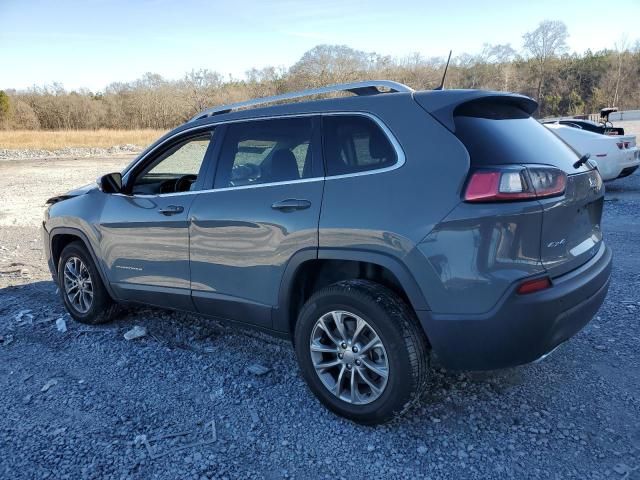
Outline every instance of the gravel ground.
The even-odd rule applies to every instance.
[[[640,120],[628,120],[624,121],[614,121],[613,124],[616,127],[623,127],[625,130],[625,134],[630,135],[640,135]]]
[[[84,160],[27,160],[0,162],[0,478],[9,478],[385,478],[429,478],[640,479],[640,221],[640,174],[609,184],[603,226],[616,258],[610,292],[598,316],[582,332],[541,363],[502,371],[481,373],[434,371],[429,390],[419,407],[395,423],[378,427],[361,427],[331,414],[311,395],[300,378],[290,344],[192,315],[147,308],[130,310],[112,324],[95,328],[79,324],[67,317],[44,264],[38,228],[44,199],[125,165],[131,157]],[[129,342],[122,336],[135,325],[147,328],[147,335]],[[269,368],[265,374],[257,366]]]

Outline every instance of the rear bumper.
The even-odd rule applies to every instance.
[[[632,174],[640,167],[640,165],[636,165],[634,166],[623,168],[623,169],[618,177],[619,178],[623,178]]]
[[[638,150],[636,146],[632,149],[623,151],[618,162],[617,161],[613,167],[613,179],[618,178],[622,175],[622,173],[636,167],[640,164],[640,159],[638,156]]]
[[[597,158],[595,159],[602,177],[604,181],[609,181],[618,178],[622,171],[640,164],[640,159],[637,146],[630,149],[621,150],[611,153],[606,158]]]
[[[602,304],[607,293],[610,279],[612,258],[611,250],[603,244],[599,251],[589,262],[575,270],[552,280],[552,287],[542,291],[526,295],[517,295],[515,284],[491,311],[484,314],[470,315],[437,314],[427,311],[417,312],[439,362],[446,368],[472,370],[488,370],[508,367],[531,362],[543,356],[580,331],[594,316]]]

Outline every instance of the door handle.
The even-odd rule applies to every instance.
[[[165,208],[159,210],[159,214],[160,213],[164,215],[167,216],[178,214],[183,212],[185,207],[173,205],[170,205]]]
[[[272,208],[275,209],[287,212],[288,211],[301,210],[309,208],[311,206],[311,202],[307,200],[295,199],[285,199],[272,204]]]

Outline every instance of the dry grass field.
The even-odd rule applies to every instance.
[[[167,133],[163,130],[149,129],[128,130],[120,129],[99,129],[97,130],[61,130],[57,131],[7,130],[0,130],[0,150],[5,149],[11,150],[16,149],[30,149],[55,150],[67,148],[108,148],[120,145],[135,145],[143,148]],[[640,135],[640,121],[618,121],[613,124],[625,128],[627,134]]]
[[[107,148],[118,145],[130,144],[144,147],[157,139],[165,133],[163,130],[146,129],[136,130],[119,130],[99,129],[97,130],[74,130],[52,131],[32,131],[28,130],[0,131],[0,149],[35,149],[54,150],[71,147],[88,147]]]

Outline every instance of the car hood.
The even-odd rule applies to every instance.
[[[59,195],[49,198],[46,202],[46,204],[51,205],[67,199],[75,197],[89,193],[91,191],[99,189],[96,183],[91,183],[84,186],[71,190],[64,194]]]

